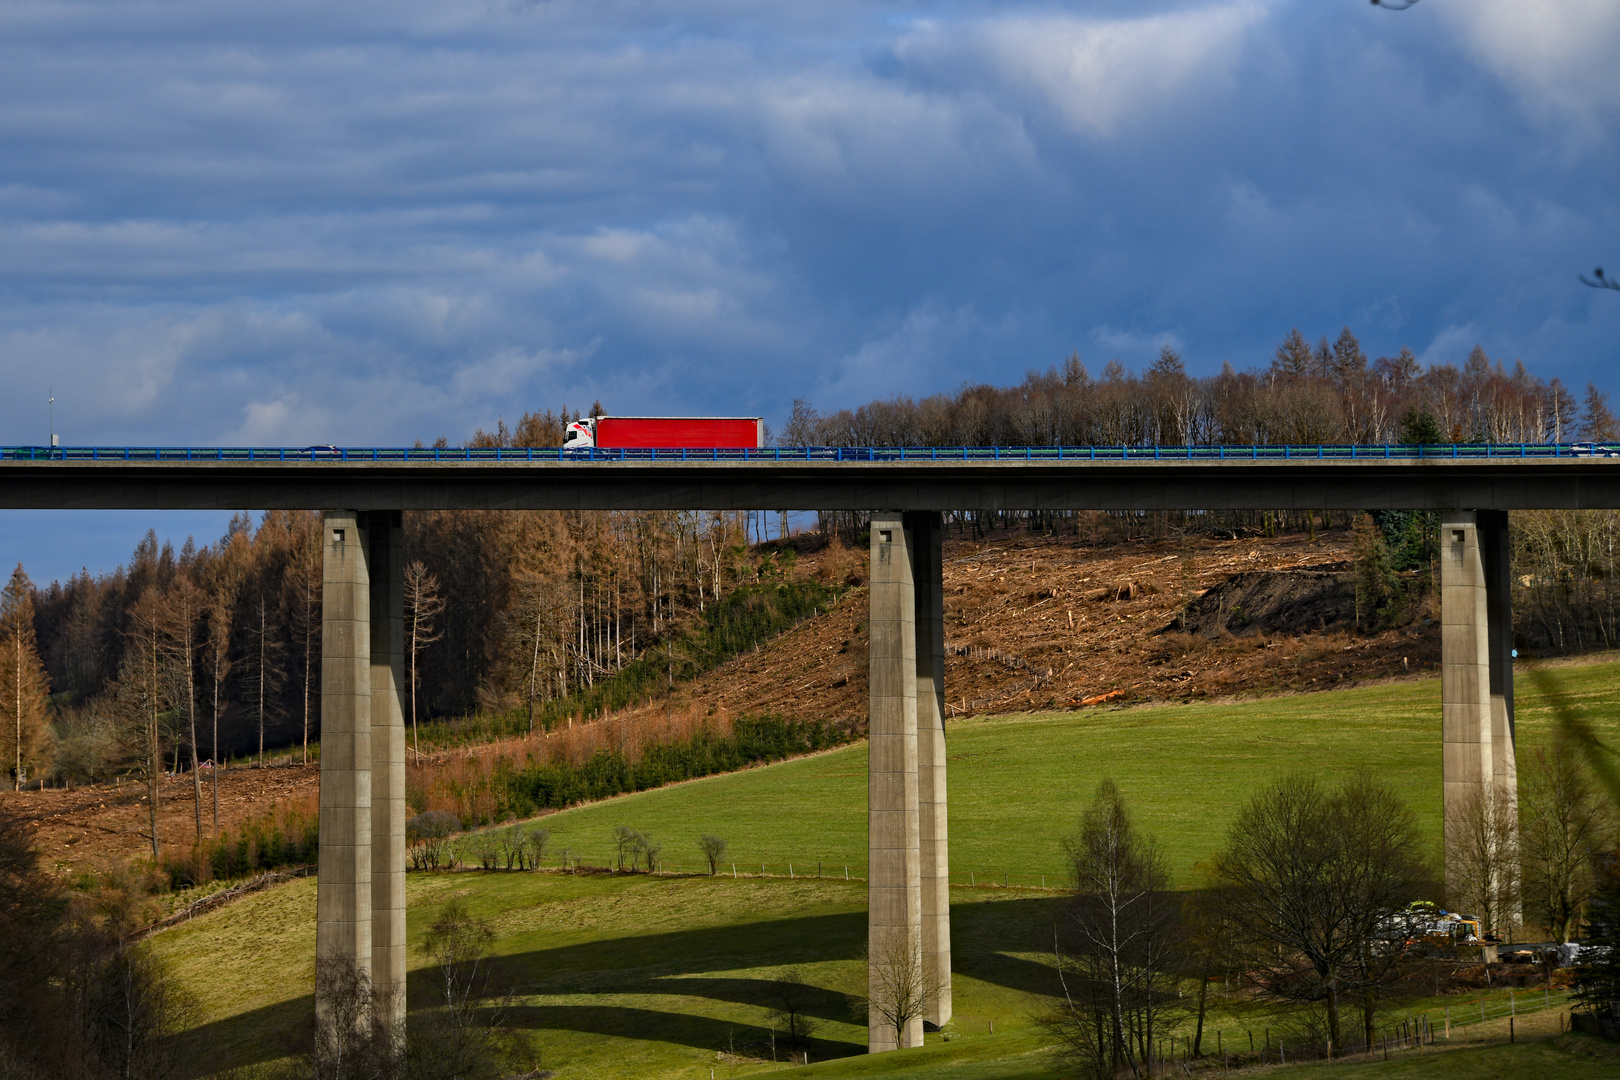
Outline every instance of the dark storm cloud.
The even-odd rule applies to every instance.
[[[1620,303],[1577,286],[1574,274],[1619,253],[1614,132],[1620,21],[1609,2],[1569,0],[1550,14],[1507,0],[1431,1],[1399,16],[1353,0],[1038,5],[829,3],[54,3],[0,3],[0,440],[37,441],[47,384],[56,386],[61,430],[70,442],[396,442],[464,433],[529,409],[602,400],[615,410],[758,412],[779,419],[795,395],[837,406],[878,394],[934,392],[970,378],[1004,380],[1078,350],[1091,362],[1141,362],[1169,340],[1198,368],[1258,362],[1292,325],[1314,336],[1352,324],[1375,354],[1408,344],[1433,359],[1457,359],[1474,343],[1575,383],[1601,376],[1620,325]]]

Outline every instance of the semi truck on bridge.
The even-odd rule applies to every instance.
[[[764,427],[762,418],[672,417],[629,417],[599,416],[580,419],[566,426],[564,438],[564,450],[575,451],[594,448],[615,449],[712,448],[725,449],[759,449],[764,447]]]

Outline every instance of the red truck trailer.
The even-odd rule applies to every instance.
[[[590,448],[759,448],[763,447],[764,426],[762,418],[682,417],[633,417],[602,416],[582,419],[569,425],[565,432],[564,449],[579,450]]]

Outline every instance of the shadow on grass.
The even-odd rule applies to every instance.
[[[513,1008],[508,1014],[511,1025],[533,1031],[562,1030],[591,1035],[641,1039],[651,1038],[710,1051],[723,1051],[731,1047],[756,1053],[771,1040],[768,1026],[667,1011],[625,1006],[567,1005],[538,1005]],[[812,1037],[810,1054],[817,1060],[866,1054],[866,1044]],[[785,1060],[788,1052],[784,1041],[780,1051]]]
[[[764,1011],[771,1007],[771,979],[708,975],[735,968],[783,968],[860,959],[866,935],[866,913],[857,911],[610,939],[506,955],[499,961],[516,995],[651,995],[699,998],[762,1011],[728,1020],[621,1004],[524,1005],[509,1012],[511,1024],[538,1032],[559,1030],[670,1042],[717,1052],[733,1042],[769,1040]],[[1038,951],[1050,936],[1053,899],[1037,897],[966,903],[953,908],[953,969],[956,974],[1030,994],[1052,993],[1051,968],[1006,953]],[[209,1048],[214,1068],[253,1065],[281,1057],[307,1036],[314,1001],[307,995],[206,1025],[191,1034],[196,1046]],[[805,1014],[820,1020],[860,1023],[854,998],[835,989],[815,988]],[[432,969],[418,968],[409,975],[408,994],[413,1003],[431,1002],[436,996]],[[812,1055],[822,1059],[866,1052],[863,1044],[816,1039]]]

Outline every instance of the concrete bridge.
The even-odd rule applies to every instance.
[[[943,716],[942,510],[1423,509],[1441,512],[1442,752],[1447,848],[1462,826],[1465,807],[1491,790],[1516,797],[1508,509],[1620,507],[1620,461],[1586,447],[1130,448],[958,448],[954,450],[760,451],[727,460],[706,451],[661,451],[643,458],[455,450],[256,450],[0,449],[0,508],[324,509],[321,769],[317,960],[349,964],[369,976],[386,1023],[404,1024],[405,954],[403,509],[870,510],[869,936],[873,958],[909,958],[936,986],[925,1019],[941,1025],[951,1018],[947,803]],[[870,1049],[895,1048],[895,1033],[873,1016]],[[921,1016],[900,1035],[898,1046],[921,1043]]]

